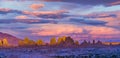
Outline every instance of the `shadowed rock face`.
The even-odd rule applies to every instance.
[[[70,37],[66,37],[65,42],[71,45],[75,44],[74,43],[74,40]]]
[[[67,47],[72,46],[75,44],[74,41],[71,37],[66,37],[64,42],[62,42],[63,45]]]
[[[17,45],[18,41],[22,39],[20,39],[18,38],[9,34],[0,32],[0,40],[4,39],[5,37],[8,41],[10,43],[8,44]]]

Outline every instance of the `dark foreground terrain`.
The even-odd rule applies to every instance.
[[[45,58],[120,58],[120,47],[112,47],[98,48],[41,48],[38,47],[34,48],[3,48],[5,49],[1,48],[0,51],[0,58],[42,58],[40,57]]]

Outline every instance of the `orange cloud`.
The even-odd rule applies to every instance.
[[[34,10],[37,10],[44,7],[46,5],[42,4],[34,4],[30,5],[30,8]]]

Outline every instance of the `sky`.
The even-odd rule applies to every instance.
[[[22,39],[25,37],[28,37],[33,40],[42,39],[46,41],[50,41],[48,40],[52,37],[69,36],[70,36],[76,40],[91,40],[96,39],[94,40],[109,41],[120,41],[120,0],[0,0],[0,32],[7,33],[15,36]]]

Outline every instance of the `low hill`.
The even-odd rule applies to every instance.
[[[8,40],[9,44],[16,45],[17,45],[19,40],[22,40],[12,35],[5,33],[0,32],[0,40],[4,39],[5,38]]]

